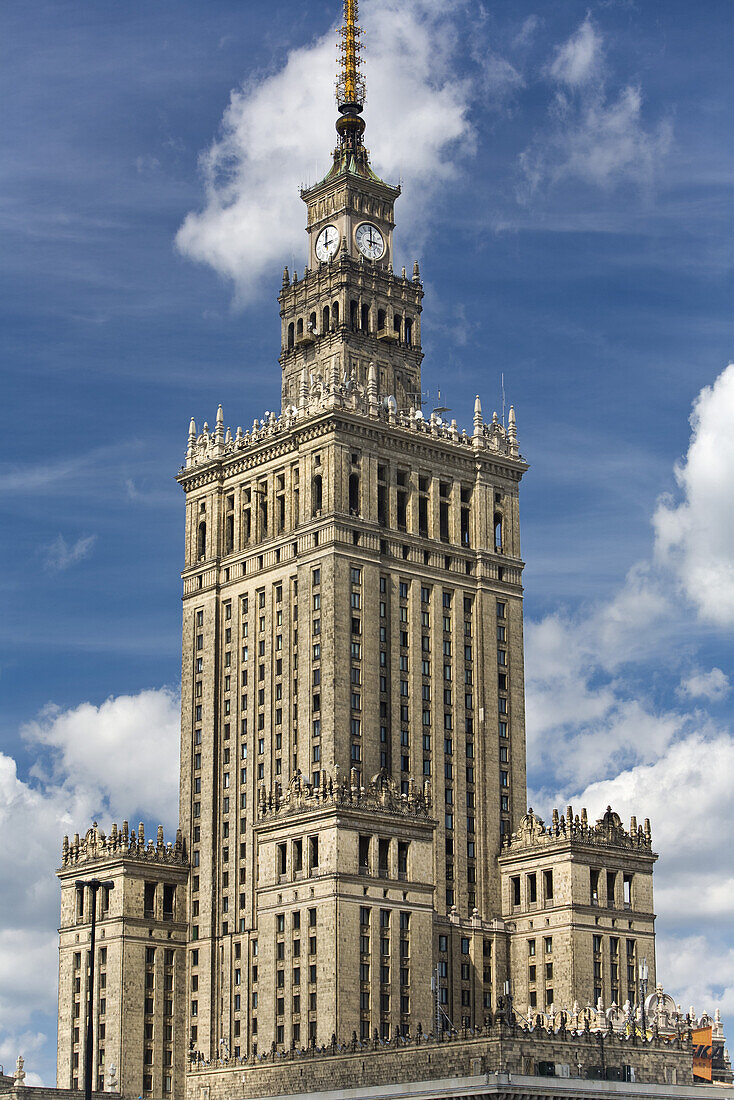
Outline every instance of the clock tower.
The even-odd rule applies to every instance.
[[[186,541],[183,586],[181,829],[190,861],[187,1042],[194,1056],[212,1061],[226,1048],[236,1058],[329,1043],[332,1037],[387,1038],[433,1028],[437,1007],[458,1026],[472,1026],[494,1008],[508,972],[497,856],[526,809],[519,486],[526,465],[520,455],[514,419],[485,421],[478,398],[470,432],[421,410],[421,273],[393,267],[394,204],[401,191],[375,175],[365,146],[357,0],[344,0],[336,146],[327,176],[301,193],[307,209],[308,258],[302,272],[285,271],[280,295],[282,411],[231,433],[219,408],[213,431],[190,424],[185,466],[177,477],[186,495]]]
[[[379,396],[383,399],[393,396],[398,409],[420,408],[420,313],[423,294],[417,262],[409,278],[404,270],[396,275],[393,265],[394,204],[401,190],[382,181],[372,169],[364,142],[365,123],[362,117],[364,86],[360,71],[360,28],[356,21],[356,0],[347,0],[342,31],[342,73],[337,85],[339,115],[336,125],[338,139],[330,170],[321,181],[301,192],[307,208],[308,264],[301,278],[285,269],[279,302],[282,322],[282,408],[298,407],[301,382],[305,375],[309,387],[314,379],[326,386],[333,380],[348,378],[365,387],[370,365],[374,363]]]

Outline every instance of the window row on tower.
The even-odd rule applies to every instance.
[[[475,546],[491,547],[497,553],[510,553],[511,547],[506,527],[504,494],[496,491],[490,529],[484,532],[474,503],[474,485],[413,471],[381,461],[362,471],[362,455],[353,451],[349,471],[345,474],[339,466],[327,469],[320,451],[274,475],[265,475],[224,495],[220,516],[212,515],[213,497],[198,501],[193,561],[202,562],[218,555],[227,556],[297,530],[326,511],[356,516],[390,530],[467,548]],[[375,480],[372,487],[362,479],[370,477],[370,469]],[[486,508],[483,495],[477,507]]]
[[[341,316],[339,302],[335,300],[288,323],[286,331],[285,350],[289,351],[312,344],[318,339],[345,328],[352,332],[376,336],[378,340],[386,340],[412,348],[414,341],[414,319],[412,315],[402,313],[392,308],[383,308],[353,298],[348,304],[348,316]]]

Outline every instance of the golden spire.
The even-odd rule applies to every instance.
[[[363,32],[358,22],[358,0],[344,0],[344,12],[343,23],[340,29],[340,71],[336,87],[337,101],[340,114],[336,127],[343,143],[352,144],[359,143],[365,127],[364,122],[360,117],[365,97],[365,85],[361,70],[362,65],[361,52],[362,48],[361,39]]]

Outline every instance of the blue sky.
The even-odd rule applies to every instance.
[[[501,404],[501,375],[517,414],[521,449],[531,465],[521,493],[526,591],[530,784],[535,805],[546,814],[556,798],[650,816],[661,859],[656,871],[660,977],[677,999],[734,1016],[734,860],[728,848],[731,829],[734,530],[730,505],[734,460],[732,277],[731,4],[727,2],[455,3],[364,0],[368,144],[379,172],[404,183],[396,214],[400,263],[419,258],[424,282],[424,386],[433,401],[439,387],[461,426],[470,424],[475,392],[488,412]],[[189,417],[212,421],[220,400],[228,423],[246,425],[279,402],[277,295],[284,263],[303,269],[305,236],[298,187],[326,169],[334,137],[333,62],[338,3],[51,2],[10,0],[2,10],[0,343],[5,421],[0,460],[0,820],[6,841],[0,875],[11,891],[0,912],[0,1061],[8,1065],[22,1047],[32,1072],[53,1079],[56,889],[52,874],[60,834],[115,815],[175,826],[175,776],[164,762],[175,752],[183,508],[173,477],[182,460]],[[165,777],[158,786],[144,781],[153,764]]]

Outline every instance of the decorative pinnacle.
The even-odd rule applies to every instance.
[[[473,425],[474,423],[474,434],[479,436],[483,423],[483,417],[481,403],[479,395],[476,395],[474,410]]]
[[[361,39],[363,32],[358,22],[358,0],[344,0],[343,24],[340,30],[340,71],[336,86],[336,94],[340,117],[337,121],[336,128],[343,145],[359,145],[366,125],[360,116],[362,111],[365,97],[365,85],[361,70],[362,66],[361,53]]]

